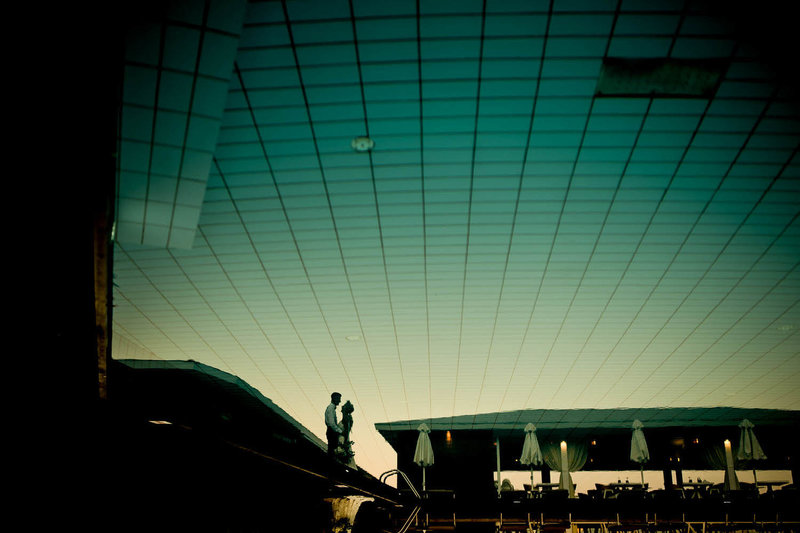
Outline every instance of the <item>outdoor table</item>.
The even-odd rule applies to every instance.
[[[542,492],[551,490],[559,488],[559,483],[541,483],[533,485],[530,489],[526,488],[529,498],[537,498],[541,497]],[[528,487],[528,485],[525,486]]]
[[[689,498],[699,498],[703,494],[707,493],[709,488],[714,484],[708,481],[703,481],[701,482],[685,482],[682,484],[683,488],[688,487],[692,489],[689,493]]]
[[[709,481],[704,481],[700,482],[684,482],[682,485],[686,487],[701,488],[705,488],[709,487],[713,485],[713,483]]]
[[[766,486],[768,492],[772,492],[773,485],[774,486],[781,486],[789,483],[789,481],[758,481],[756,486]]]
[[[647,484],[643,484],[640,482],[620,482],[618,483],[609,483],[608,486],[616,489],[629,490],[638,489],[640,490],[646,488]]]

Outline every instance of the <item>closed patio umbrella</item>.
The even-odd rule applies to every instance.
[[[425,477],[426,467],[434,465],[434,455],[429,436],[430,430],[425,423],[421,423],[418,428],[419,433],[413,462],[422,467],[423,479],[422,486],[424,492],[426,489],[426,479]]]
[[[643,464],[650,459],[649,451],[647,445],[642,429],[643,425],[640,420],[634,420],[632,427],[633,429],[632,436],[630,458],[631,460],[640,464],[640,468],[642,484],[644,485]]]
[[[743,419],[739,425],[740,431],[740,436],[739,445],[736,457],[740,460],[763,460],[767,458],[754,434],[754,424],[747,419]],[[754,481],[757,491],[757,479],[755,466],[753,466]]]
[[[500,444],[499,437],[497,437],[495,442],[496,452],[497,476],[497,484],[496,482],[498,498],[500,497],[501,487],[501,471],[500,448]]]
[[[724,489],[726,492],[739,490],[739,483],[735,471],[735,466],[730,441],[726,439],[724,442],[724,447],[726,466],[724,481]]]
[[[520,460],[520,464],[530,465],[531,473],[531,488],[534,484],[534,465],[541,465],[543,462],[542,452],[536,434],[536,428],[534,424],[529,423],[525,426],[524,430],[526,434],[523,446],[522,453]]]

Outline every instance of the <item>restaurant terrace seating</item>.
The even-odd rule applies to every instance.
[[[701,499],[684,498],[681,491],[672,489],[628,491],[631,495],[608,499],[602,497],[596,488],[569,499],[567,490],[559,489],[545,491],[538,498],[530,498],[528,491],[520,490],[485,493],[481,499],[474,495],[459,495],[451,490],[431,490],[422,495],[420,512],[411,531],[471,531],[476,528],[494,527],[495,532],[563,533],[570,530],[574,533],[779,533],[787,532],[799,533],[800,522],[796,520],[798,502],[796,489],[777,490],[771,495],[756,495],[752,487],[741,490],[709,495]]]

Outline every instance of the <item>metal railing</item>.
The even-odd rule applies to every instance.
[[[411,481],[405,473],[397,469],[394,469],[389,471],[385,472],[380,475],[379,479],[383,484],[390,477],[393,475],[398,475],[402,477],[416,497],[418,499],[422,499],[419,493],[416,489]]]
[[[397,475],[403,478],[417,499],[421,501],[421,497],[411,481],[405,473],[398,469],[395,469],[382,473],[379,478],[380,482],[385,483],[386,480],[393,475]],[[414,522],[421,509],[421,505],[417,504],[412,510],[411,513],[402,526],[398,531],[398,533],[406,533]]]

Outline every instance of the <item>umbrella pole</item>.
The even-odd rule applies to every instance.
[[[500,451],[500,442],[498,437],[496,441],[496,450],[497,472],[497,494],[500,498],[501,486],[501,474]]]
[[[757,481],[756,470],[757,469],[753,468],[754,479],[754,483],[756,491],[758,491],[758,486]]]
[[[641,480],[643,487],[645,482],[644,483],[643,465],[641,464],[640,463]]]
[[[426,489],[426,469],[424,465],[422,468],[423,479],[422,480],[422,487],[424,493]]]

